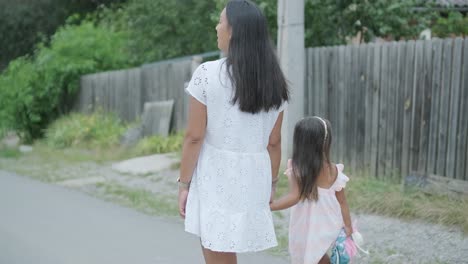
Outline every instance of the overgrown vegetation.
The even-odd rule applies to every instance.
[[[42,136],[46,127],[59,116],[66,113],[72,108],[79,85],[79,79],[81,75],[98,71],[122,68],[128,66],[129,56],[125,49],[126,34],[112,31],[97,27],[92,22],[85,22],[78,25],[67,25],[63,27],[53,36],[49,46],[39,44],[34,55],[19,58],[12,62],[4,73],[0,75],[0,103],[2,107],[0,111],[0,127],[6,127],[18,131],[23,141],[30,142],[34,139]]]
[[[101,112],[98,112],[91,115],[87,115],[75,113],[63,117],[54,122],[46,131],[46,140],[49,145],[56,148],[78,147],[91,148],[108,148],[118,146],[122,135],[125,130],[125,126],[121,122],[115,115],[109,114],[105,114]]]
[[[99,111],[89,115],[74,113],[62,117],[55,121],[46,131],[44,143],[49,146],[56,149],[72,148],[99,151],[100,156],[112,159],[126,158],[153,154],[162,153],[177,152],[181,151],[183,139],[183,133],[180,132],[164,137],[158,135],[142,138],[135,146],[128,148],[120,145],[120,141],[124,132],[131,126],[129,124],[125,124],[114,115]]]
[[[449,12],[446,18],[442,16],[438,17],[435,23],[432,28],[434,35],[442,38],[458,36],[468,36],[468,17],[463,15],[459,12]]]
[[[77,14],[85,14],[93,11],[99,6],[111,3],[121,2],[118,0],[71,0],[67,1],[57,0],[17,0],[13,1],[7,0],[0,0],[0,36],[0,71],[12,60],[18,57],[33,53],[34,48],[38,42],[48,42],[49,38],[54,34],[59,27],[63,25],[66,20],[70,15]]]
[[[183,139],[183,133],[177,133],[171,135],[167,137],[157,136],[147,137],[140,140],[133,150],[132,150],[135,156],[147,155],[157,153],[162,153],[177,152],[181,151],[182,147]]]
[[[403,190],[400,184],[389,181],[385,181],[366,176],[365,173],[359,172],[344,172],[350,176],[350,180],[346,188],[347,200],[352,212],[370,213],[405,219],[420,219],[427,222],[459,227],[468,235],[468,199],[459,198],[455,199],[447,196],[433,194],[429,195],[415,189],[407,190]],[[287,192],[287,181],[286,177],[281,177],[278,186],[278,196]]]

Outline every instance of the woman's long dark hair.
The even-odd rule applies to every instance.
[[[330,165],[330,148],[332,140],[332,133],[331,126],[328,120],[323,119],[327,126],[327,136],[325,140],[325,127],[323,122],[317,117],[307,117],[298,122],[295,127],[293,139],[293,155],[292,160],[293,174],[297,179],[299,183],[300,195],[301,200],[308,199],[316,201],[318,198],[317,179],[323,166],[324,161]]]
[[[259,8],[253,2],[246,0],[230,0],[226,7],[226,13],[228,21],[232,31],[226,62],[227,63],[228,75],[235,89],[235,91],[232,101],[233,105],[238,102],[241,111],[251,113],[256,113],[263,110],[268,111],[272,108],[278,109],[282,105],[284,101],[288,101],[289,95],[286,80],[281,70],[272,44],[269,37],[266,19]]]

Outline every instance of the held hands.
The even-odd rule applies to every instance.
[[[291,194],[289,192],[285,197],[281,197],[281,198],[277,200],[274,200],[275,195],[276,191],[276,184],[279,179],[279,175],[277,178],[272,181],[272,187],[270,201],[270,208],[272,211],[281,210],[283,206],[285,208],[291,207],[289,206],[284,206],[285,203],[289,203],[288,201],[293,199],[290,199]],[[289,184],[291,185],[292,165],[292,160],[290,159],[289,158],[287,168],[283,174],[287,175]]]
[[[276,184],[272,184],[271,191],[270,202],[269,200],[270,205],[273,203],[276,192]]]

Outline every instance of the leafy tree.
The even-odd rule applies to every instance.
[[[415,0],[402,0],[398,1],[378,0],[306,0],[306,46],[318,46],[338,44],[344,44],[347,38],[361,33],[363,37],[362,41],[367,42],[376,37],[390,38],[396,40],[400,39],[415,38],[426,27],[430,24],[433,14],[426,12],[421,12],[416,15],[412,8],[422,5]]]
[[[17,57],[32,53],[35,45],[41,41],[46,41],[50,36],[54,34],[58,27],[63,24],[69,16],[75,13],[83,14],[95,10],[98,6],[112,2],[119,2],[122,0],[71,0],[67,1],[59,0],[0,0],[0,36],[0,71],[13,59]]]
[[[464,17],[460,12],[449,12],[446,18],[442,16],[438,17],[432,28],[433,34],[441,38],[444,38],[452,36],[468,36],[468,17]]]
[[[79,87],[79,80],[81,75],[106,70],[124,68],[130,66],[128,62],[130,57],[126,49],[126,41],[128,37],[124,33],[114,32],[102,27],[96,27],[92,22],[85,22],[79,25],[67,25],[58,30],[52,37],[49,46],[42,43],[37,46],[34,55],[21,57],[11,62],[8,67],[0,76],[0,102],[2,106],[0,113],[0,127],[6,127],[18,131],[23,140],[27,142],[42,136],[47,125],[60,115],[66,113],[71,109],[74,98]]]

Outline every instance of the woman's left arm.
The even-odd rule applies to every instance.
[[[206,106],[193,97],[190,97],[190,101],[188,122],[184,139],[183,146],[181,164],[179,181],[183,184],[189,185],[190,182],[197,163],[201,147],[205,136],[207,120],[207,113]],[[184,219],[185,215],[185,209],[189,188],[187,187],[179,187],[179,213]]]

